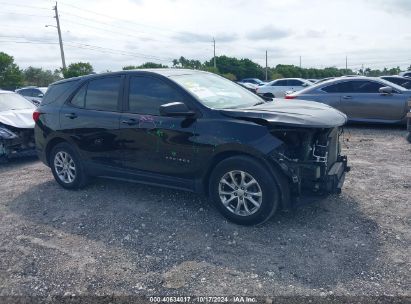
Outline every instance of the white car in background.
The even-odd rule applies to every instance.
[[[32,153],[34,156],[35,152],[34,128],[33,113],[36,108],[31,102],[19,94],[9,91],[0,90],[0,163],[7,161],[10,157],[26,152]]]
[[[313,84],[313,83],[305,79],[299,78],[285,78],[281,79],[277,79],[257,88],[257,94],[263,97],[272,98],[284,98],[287,93],[295,92],[303,89]]]

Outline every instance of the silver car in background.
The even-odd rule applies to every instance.
[[[286,99],[300,99],[314,101],[329,105],[339,110],[347,115],[350,121],[355,122],[383,123],[405,123],[408,110],[408,102],[411,98],[411,91],[395,84],[384,80],[380,78],[366,77],[358,76],[360,77],[342,77],[329,80],[309,87],[298,92],[292,93],[286,96]]]

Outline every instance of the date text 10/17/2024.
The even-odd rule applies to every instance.
[[[149,301],[153,303],[191,303],[189,302],[196,303],[256,303],[257,301],[256,297],[240,296],[234,296],[230,297],[224,296],[179,296],[161,296],[157,297],[155,296],[153,297],[149,297]]]

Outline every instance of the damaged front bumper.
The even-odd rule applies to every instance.
[[[289,146],[283,145],[271,153],[271,159],[283,172],[290,179],[290,196],[297,197],[307,195],[317,195],[336,194],[340,193],[345,179],[345,175],[350,169],[347,161],[347,157],[340,154],[340,136],[343,132],[338,127],[325,131],[315,137],[311,137],[307,136],[308,140],[304,147],[306,148],[299,148],[299,153],[293,155],[299,157],[291,157]]]
[[[316,194],[320,195],[329,194],[338,194],[340,193],[345,180],[346,173],[350,171],[346,156],[338,156],[337,161],[330,166],[328,166],[325,162],[305,161],[307,162],[290,160],[280,156],[275,158],[275,162],[280,166],[282,170],[291,180],[291,186],[290,188],[292,196],[299,196],[303,194]]]
[[[0,159],[7,159],[14,156],[19,155],[28,155],[35,154],[34,129],[23,129],[1,126],[0,127]]]

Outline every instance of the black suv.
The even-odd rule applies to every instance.
[[[344,114],[324,104],[306,101],[290,101],[276,99],[269,103],[230,81],[210,73],[191,70],[169,69],[149,70],[127,71],[86,76],[59,81],[50,86],[40,106],[34,114],[36,144],[40,159],[51,168],[56,181],[66,189],[75,189],[84,186],[91,176],[101,176],[199,192],[210,196],[220,211],[229,219],[240,224],[257,224],[269,219],[279,207],[288,208],[299,198],[340,192],[348,166],[346,158],[340,155],[339,136],[347,118]]]

